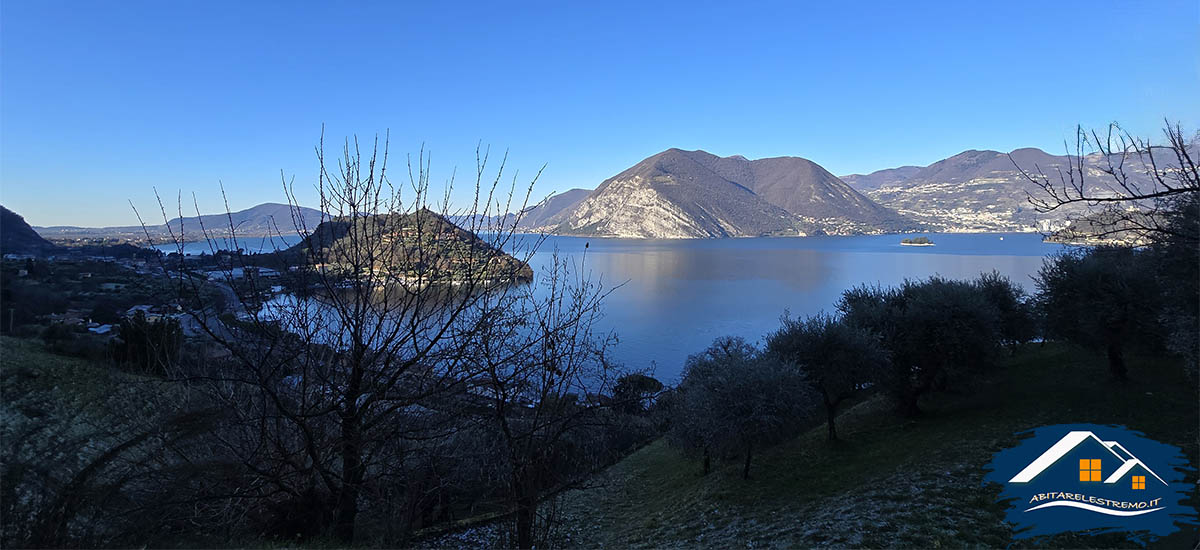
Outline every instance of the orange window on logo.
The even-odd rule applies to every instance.
[[[1132,489],[1137,490],[1145,490],[1145,476],[1132,476]]]
[[[1079,480],[1085,482],[1095,482],[1102,481],[1101,476],[1101,459],[1079,459],[1080,473]]]

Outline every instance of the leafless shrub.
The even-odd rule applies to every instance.
[[[271,537],[330,536],[345,544],[362,537],[364,523],[381,527],[370,533],[390,544],[403,543],[415,529],[481,507],[515,505],[519,515],[535,507],[547,489],[561,485],[558,446],[568,435],[596,421],[601,404],[583,393],[607,389],[606,337],[591,331],[606,291],[581,271],[569,272],[558,259],[539,287],[520,283],[533,277],[529,263],[545,237],[521,235],[516,229],[525,208],[535,178],[526,188],[504,183],[506,158],[490,177],[487,150],[478,150],[473,202],[464,209],[452,210],[449,185],[441,197],[432,195],[428,155],[408,159],[406,177],[400,185],[388,176],[387,138],[361,150],[357,140],[346,141],[336,163],[328,163],[323,142],[316,149],[319,167],[316,190],[323,217],[318,227],[307,227],[292,183],[284,181],[299,244],[266,257],[218,253],[217,277],[208,277],[182,254],[185,242],[196,236],[213,242],[214,231],[202,225],[194,235],[171,227],[177,251],[165,265],[181,294],[198,304],[189,325],[210,342],[209,358],[172,374],[175,379],[194,385],[224,407],[227,416],[211,434],[215,447],[232,456],[247,478],[242,501],[256,503],[249,516]],[[271,283],[254,274],[265,266],[278,270],[293,292],[270,299],[264,289]],[[237,228],[231,215],[223,234],[238,248]],[[214,306],[212,296],[224,296],[225,307]],[[382,518],[379,510],[393,511],[400,517]],[[527,528],[518,540],[533,540]]]

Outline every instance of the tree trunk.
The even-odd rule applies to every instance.
[[[342,487],[338,496],[334,529],[334,536],[340,542],[348,544],[353,543],[354,539],[355,525],[357,513],[357,502],[359,494],[359,484],[347,481]]]
[[[937,375],[943,371],[940,364],[937,367],[921,374],[917,384],[907,388],[899,395],[898,411],[901,416],[911,418],[919,415],[921,412],[919,408],[919,399],[921,395],[929,391],[933,386]]]
[[[533,540],[534,518],[536,507],[535,499],[525,496],[518,498],[518,507],[516,517],[516,525],[517,547],[521,549],[529,549],[533,547]]]
[[[837,401],[831,400],[828,394],[823,395],[827,416],[828,440],[831,441],[837,441],[837,437],[835,423]]]
[[[743,474],[743,479],[748,479],[750,470],[752,451],[752,446],[747,444]]]
[[[351,413],[344,416],[342,420],[342,485],[337,497],[334,536],[340,542],[348,544],[353,542],[360,490],[365,471],[362,463],[360,421],[359,415]]]
[[[1107,348],[1107,353],[1109,364],[1110,373],[1115,379],[1123,382],[1128,380],[1127,371],[1123,356],[1123,346],[1119,337],[1114,337],[1109,340]]]

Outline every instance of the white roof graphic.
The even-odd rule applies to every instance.
[[[1115,483],[1138,465],[1165,485],[1165,481],[1116,441],[1103,441],[1090,431],[1072,431],[1067,434],[1017,474],[1009,481],[1021,483],[1028,482],[1060,459],[1080,444],[1090,439],[1095,441],[1107,449],[1122,465],[1103,482],[1109,484]]]

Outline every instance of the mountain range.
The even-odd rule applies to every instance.
[[[739,155],[721,157],[701,150],[689,151],[673,148],[648,157],[602,182],[595,190],[573,189],[553,195],[520,213],[519,230],[564,235],[640,238],[700,238],[933,231],[1049,231],[1066,227],[1068,219],[1086,215],[1084,207],[1068,208],[1038,214],[1027,198],[1042,191],[1020,173],[1041,171],[1053,178],[1070,167],[1073,157],[1051,155],[1034,147],[1011,151],[969,150],[925,166],[905,166],[838,177],[814,162],[800,157],[779,157],[750,160]],[[231,220],[241,237],[297,233],[290,205],[264,204],[233,213],[184,218],[146,228],[154,238],[162,238],[182,225],[190,236],[199,236],[200,222],[217,237],[227,236]],[[141,226],[94,228],[58,226],[33,228],[44,238],[78,239],[102,237],[141,240],[146,234]],[[1090,193],[1106,194],[1105,156],[1094,154],[1084,158]],[[320,211],[301,207],[302,226],[311,230],[322,221]],[[1134,183],[1148,183],[1146,175],[1131,169],[1130,174]],[[511,225],[515,213],[487,220]],[[467,227],[468,218],[450,216],[451,221]]]
[[[877,171],[866,175],[845,175],[841,179],[877,202],[939,231],[1044,231],[1063,227],[1069,219],[1080,217],[1087,212],[1084,206],[1060,209],[1047,213],[1038,213],[1029,201],[1029,196],[1044,196],[1044,191],[1021,174],[1021,170],[1036,174],[1039,170],[1057,183],[1058,173],[1070,170],[1074,157],[1052,155],[1035,148],[1022,148],[1006,153],[990,150],[968,150],[924,167],[905,166]],[[1101,153],[1085,156],[1084,165],[1090,193],[1099,196],[1111,193],[1107,186],[1113,180],[1101,170],[1107,166],[1107,161]],[[1137,159],[1128,159],[1126,165],[1131,181],[1148,186],[1150,182]]]
[[[310,231],[322,222],[322,213],[316,209],[301,207],[297,210],[287,204],[265,203],[247,209],[227,214],[215,214],[171,219],[165,224],[143,226],[122,226],[95,228],[68,226],[36,227],[36,231],[44,237],[66,239],[105,238],[144,239],[147,232],[154,238],[166,238],[172,231],[178,236],[182,230],[190,240],[201,239],[201,227],[216,237],[229,237],[231,223],[238,237],[260,237],[281,234],[285,236]],[[300,224],[295,223],[294,216],[297,212],[300,217]]]
[[[797,156],[749,160],[741,156],[720,157],[704,151],[686,151],[672,148],[645,159],[605,181],[583,198],[577,190],[557,203],[544,203],[527,212],[528,228],[564,235],[605,236],[637,238],[699,238],[844,233],[874,233],[917,229],[918,225],[889,209],[875,203],[815,163]]]

